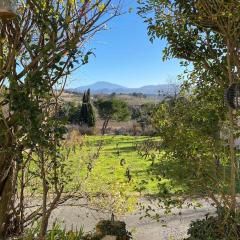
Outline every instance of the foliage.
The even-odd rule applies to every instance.
[[[90,90],[89,88],[88,91],[84,93],[83,97],[82,104],[80,112],[80,119],[79,119],[81,124],[85,124],[86,125],[89,127],[95,127],[96,121],[95,115],[93,107],[91,103],[91,99]]]
[[[166,125],[169,134],[172,138],[172,142],[168,141],[167,148],[171,148],[171,155],[176,159],[172,162],[180,167],[183,160],[183,167],[179,168],[189,173],[187,185],[193,180],[196,189],[202,189],[202,193],[208,195],[218,207],[222,204],[231,212],[235,212],[237,208],[236,201],[236,187],[238,180],[236,176],[239,170],[236,158],[235,139],[240,135],[236,125],[237,115],[230,106],[224,108],[224,90],[233,83],[238,81],[240,73],[239,62],[239,51],[240,47],[238,39],[240,34],[238,30],[240,23],[239,15],[237,13],[240,5],[234,1],[181,1],[150,0],[141,2],[139,14],[143,16],[148,24],[148,33],[152,41],[156,38],[167,39],[167,46],[164,51],[164,60],[173,57],[183,59],[182,65],[186,67],[190,66],[190,70],[186,69],[188,95],[193,95],[193,101],[187,102],[179,113],[174,107],[175,117],[171,114],[162,106],[158,114],[161,116],[161,111],[165,112],[160,124],[160,129]],[[216,125],[221,130],[227,128],[227,133],[220,138],[213,135],[217,132]],[[222,194],[221,200],[217,201],[215,193]],[[175,136],[179,142],[184,143],[181,151],[180,144],[175,142]],[[178,171],[178,178],[185,178],[182,172]],[[231,169],[224,171],[224,165],[228,165]],[[199,176],[199,182],[194,180]],[[193,107],[189,109],[188,103]],[[166,141],[168,136],[164,135]],[[188,109],[187,113],[184,108]]]
[[[182,97],[161,103],[154,115],[154,124],[156,129],[162,140],[162,147],[165,151],[161,161],[152,165],[152,171],[157,174],[165,175],[176,182],[176,184],[185,185],[190,195],[199,194],[204,197],[212,196],[215,193],[227,193],[228,176],[229,172],[226,167],[227,163],[227,152],[224,147],[220,138],[221,117],[217,111],[217,104],[210,103],[203,98],[199,98],[193,95],[190,97]]]
[[[152,115],[156,106],[155,105],[150,103],[146,103],[138,107],[133,106],[131,110],[132,114],[131,117],[132,119],[137,121],[137,123],[139,123],[141,127],[143,132],[147,126],[151,125],[152,117]]]
[[[189,237],[185,239],[188,240],[206,240],[204,239],[213,240],[226,240],[224,239],[232,240],[239,239],[240,235],[240,233],[239,216],[229,216],[227,219],[225,214],[227,213],[220,209],[219,208],[217,216],[210,216],[207,214],[205,219],[195,221],[190,224],[190,228],[188,229],[188,233]]]
[[[63,102],[60,106],[59,112],[57,114],[58,117],[62,119],[64,119],[69,123],[74,124],[78,124],[79,122],[81,105],[74,106],[76,105],[72,102]]]
[[[126,230],[126,226],[125,222],[105,220],[103,220],[98,223],[96,227],[97,231],[98,232],[102,234],[103,236],[107,235],[111,235],[119,237],[117,238],[119,239],[125,239],[127,240],[132,239],[131,234]]]
[[[52,227],[52,229],[48,230],[48,232],[46,234],[46,240],[54,240],[58,239],[65,240],[83,240],[84,238],[84,234],[83,229],[78,230],[80,231],[75,230],[77,231],[70,230],[72,231],[68,231],[62,228],[61,224],[55,222]],[[20,240],[32,240],[37,239],[37,237],[39,234],[40,228],[39,230],[39,225],[36,227],[28,229],[24,235],[25,236],[19,239]]]
[[[101,1],[72,1],[64,0],[58,1],[51,0],[18,1],[16,18],[7,20],[0,19],[1,40],[0,47],[0,125],[1,129],[0,140],[0,238],[5,238],[10,226],[10,222],[14,225],[18,216],[18,212],[11,213],[17,199],[16,188],[20,169],[25,167],[22,163],[22,157],[26,151],[40,157],[34,161],[39,161],[39,165],[53,157],[54,151],[58,149],[59,140],[63,137],[63,130],[61,125],[58,129],[56,122],[60,119],[53,117],[52,112],[56,116],[60,96],[70,73],[80,66],[87,63],[91,52],[84,49],[85,43],[97,32],[103,29],[107,21],[119,14],[118,7],[114,7],[111,0]],[[34,173],[26,173],[34,177]],[[42,173],[43,182],[46,180]],[[41,157],[45,149],[45,156]]]
[[[96,106],[98,107],[100,117],[104,119],[109,118],[110,118],[117,121],[122,121],[129,117],[129,113],[127,103],[119,99],[114,98],[105,100],[100,99],[96,102]]]
[[[102,133],[104,136],[107,127],[110,120],[120,121],[124,121],[128,119],[130,115],[130,112],[127,103],[124,101],[116,98],[113,98],[109,99],[99,99],[99,100],[95,102],[96,107],[97,107],[100,118],[102,118],[104,121],[102,128]]]
[[[60,105],[60,109],[58,113],[58,117],[65,119],[69,123],[79,125],[85,125],[89,127],[94,127],[96,123],[95,113],[91,102],[90,90],[88,90],[88,91],[84,93],[81,104],[77,104],[77,106],[75,102],[64,102]]]
[[[41,130],[42,130],[39,143],[32,151],[25,151],[22,160],[19,164],[18,183],[17,193],[19,197],[19,204],[16,205],[14,211],[17,216],[17,218],[14,225],[9,225],[9,230],[11,226],[15,231],[11,230],[11,234],[16,233],[21,234],[27,226],[31,225],[32,221],[41,220],[40,231],[41,237],[45,236],[50,216],[53,210],[57,208],[58,206],[74,196],[77,199],[80,190],[79,185],[77,181],[67,193],[66,190],[67,184],[73,180],[72,175],[73,170],[69,166],[71,163],[71,159],[69,159],[69,155],[72,150],[72,148],[80,143],[79,139],[73,139],[72,132],[67,134],[72,142],[70,147],[67,142],[63,140],[63,135],[66,136],[66,129],[63,122],[56,118],[54,112],[47,109],[45,112],[45,118],[47,121],[42,123]],[[29,200],[34,198],[34,200],[29,205]],[[24,211],[26,207],[28,207],[28,211]]]

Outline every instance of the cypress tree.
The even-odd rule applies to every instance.
[[[89,103],[88,106],[88,112],[87,125],[90,127],[95,127],[96,122],[95,113],[93,107],[91,103]]]
[[[87,92],[84,92],[82,103],[82,105],[80,115],[80,120],[81,124],[85,124],[89,127],[94,127],[96,122],[95,113],[93,107],[91,103],[90,93],[90,89],[88,89]]]
[[[91,99],[90,98],[90,89],[88,89],[86,93],[86,102],[89,103],[90,103]]]

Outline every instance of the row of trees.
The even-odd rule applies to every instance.
[[[96,123],[96,111],[99,117],[99,118],[103,120],[103,123],[101,131],[103,135],[105,134],[109,121],[124,121],[128,120],[130,116],[130,112],[129,107],[126,102],[111,96],[108,98],[95,100],[92,106],[91,99],[90,90],[86,91],[83,95],[82,105],[74,106],[74,103],[64,103],[59,112],[58,115],[66,119],[68,123],[75,124],[82,126],[89,127],[95,127]],[[93,105],[95,106],[96,110],[94,109]]]
[[[83,96],[82,104],[75,106],[73,102],[64,102],[59,111],[58,115],[66,119],[68,123],[72,124],[76,124],[82,126],[91,127],[89,128],[95,127],[96,123],[96,113],[99,118],[103,120],[103,123],[101,131],[104,136],[108,125],[110,121],[116,121],[118,122],[130,120],[130,119],[136,121],[140,126],[142,132],[145,132],[146,127],[152,126],[152,117],[153,111],[156,107],[156,105],[152,103],[148,103],[137,106],[129,106],[127,102],[112,96],[110,96],[107,98],[100,98],[96,100],[91,102],[90,89],[84,93]]]

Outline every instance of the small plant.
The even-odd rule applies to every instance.
[[[84,238],[84,233],[82,228],[79,230],[74,231],[72,230],[68,231],[65,229],[63,229],[60,223],[56,222],[54,224],[52,229],[48,231],[45,239],[48,240],[83,240]],[[26,234],[21,238],[18,239],[20,240],[33,240],[38,239],[40,228],[38,223],[37,226],[34,228],[27,230]]]

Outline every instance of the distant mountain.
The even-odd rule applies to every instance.
[[[68,91],[79,93],[82,93],[88,89],[90,89],[92,93],[97,94],[109,94],[114,93],[114,92],[118,94],[123,93],[121,94],[141,93],[147,95],[158,95],[159,93],[164,94],[173,94],[177,92],[179,88],[179,86],[175,84],[167,84],[153,85],[149,85],[138,88],[128,88],[120,85],[107,82],[97,82],[91,85],[90,85],[78,87],[73,89],[69,89]]]
[[[93,84],[84,86],[78,87],[74,89],[70,89],[76,92],[83,92],[87,90],[87,89],[91,89],[91,92],[98,93],[111,93],[119,89],[126,89],[126,88],[120,85],[114,84],[108,82],[100,81],[102,82],[97,82]]]

